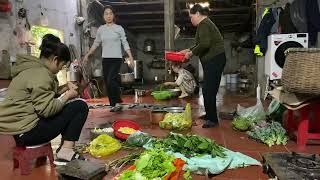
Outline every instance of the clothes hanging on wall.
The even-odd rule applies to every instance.
[[[306,12],[308,29],[309,37],[309,42],[311,46],[315,46],[316,45],[317,37],[318,32],[320,32],[320,14],[319,10],[320,0],[307,0],[306,2],[306,6],[307,10]]]
[[[104,9],[104,5],[97,0],[94,0],[88,4],[87,10],[88,18],[90,26],[98,27],[106,23],[103,17]]]
[[[292,22],[296,28],[299,33],[304,33],[308,32],[307,24],[306,7],[306,0],[297,0],[293,1],[290,7],[290,15]]]
[[[279,16],[281,12],[283,9],[280,7],[276,7],[278,8],[274,8],[272,9],[273,15],[275,19],[275,23],[273,25],[271,30],[271,34],[274,34],[279,33],[280,29],[279,28]]]
[[[257,32],[256,43],[255,41],[256,46],[255,49],[254,54],[258,56],[263,56],[265,53],[267,49],[267,38],[271,31],[271,29],[276,21],[276,20],[271,9],[270,8],[266,8],[263,14],[263,17],[260,24],[258,29]]]
[[[291,19],[290,12],[290,6],[291,6],[288,2],[285,6],[285,7],[281,12],[279,16],[279,23],[282,35],[283,34],[297,33],[298,32],[296,28]]]

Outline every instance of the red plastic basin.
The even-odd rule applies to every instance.
[[[185,60],[185,54],[183,53],[178,52],[166,51],[165,54],[165,59],[169,61],[180,62],[184,62]]]
[[[125,140],[126,139],[130,136],[130,134],[126,134],[118,131],[121,127],[128,127],[134,129],[138,131],[140,130],[140,128],[139,124],[133,121],[129,120],[118,120],[113,123],[112,127],[114,130],[114,134],[116,138],[117,136],[117,138]]]

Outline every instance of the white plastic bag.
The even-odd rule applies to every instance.
[[[237,114],[238,116],[246,118],[250,117],[252,119],[256,122],[261,120],[265,120],[266,116],[266,114],[260,98],[260,87],[258,84],[257,91],[257,102],[255,106],[250,107],[246,108],[241,106],[238,104],[237,110]]]

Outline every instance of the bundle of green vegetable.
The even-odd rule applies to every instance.
[[[270,147],[274,145],[278,145],[283,144],[281,145],[286,145],[288,138],[286,135],[286,130],[282,127],[280,123],[273,121],[271,123],[263,122],[256,125],[252,130],[247,132],[248,135],[252,138],[260,141],[266,144]]]
[[[153,149],[164,149],[165,151],[169,151],[181,153],[187,157],[193,157],[195,156],[208,154],[212,156],[213,157],[219,156],[220,157],[225,157],[224,151],[223,147],[217,144],[212,140],[201,136],[195,135],[185,135],[173,133],[170,133],[167,137],[163,139],[159,139],[155,140],[152,144]]]
[[[125,144],[132,147],[141,147],[145,144],[152,138],[149,134],[139,131],[129,136],[128,139],[127,139]]]
[[[245,116],[238,116],[234,118],[232,122],[232,125],[235,130],[244,131],[250,130],[255,124],[260,122],[264,120],[259,117],[251,116],[243,117]]]
[[[243,131],[247,131],[251,126],[250,120],[247,118],[242,117],[238,116],[239,117],[234,118],[232,122],[233,129]]]
[[[164,152],[160,150],[153,150],[149,151],[146,151],[136,160],[134,164],[135,166],[135,170],[127,170],[123,172],[119,177],[115,179],[119,180],[161,180],[166,176],[170,174],[176,170],[176,168],[173,164],[175,157],[167,154]]]
[[[135,152],[137,153],[132,153],[126,156],[111,161],[106,164],[106,171],[113,171],[117,173],[121,170],[121,168],[130,163],[131,163],[138,158],[141,154],[141,152]]]

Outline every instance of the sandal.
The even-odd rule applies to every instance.
[[[57,158],[54,162],[55,165],[66,165],[69,161],[65,159]],[[75,160],[85,160],[83,161],[87,160],[80,154],[76,152],[75,152],[72,157],[71,160],[71,161]]]

